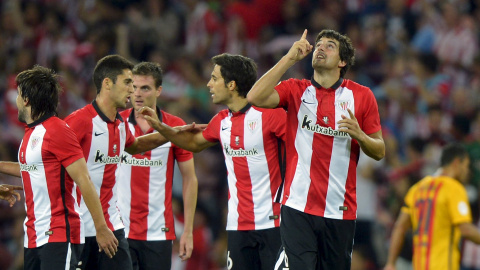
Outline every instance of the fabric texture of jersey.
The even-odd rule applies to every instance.
[[[280,204],[272,201],[282,181],[279,162],[278,144],[279,140],[284,140],[285,134],[285,123],[286,115],[284,109],[262,109],[248,105],[240,111],[234,113],[226,109],[214,116],[203,133],[204,138],[211,142],[220,142],[223,149],[228,175],[229,198],[228,203],[227,230],[255,230],[279,227]]]
[[[24,224],[24,248],[37,248],[47,243],[58,242],[69,242],[75,244],[84,243],[84,230],[80,215],[80,210],[76,200],[76,185],[71,178],[66,178],[64,172],[65,168],[83,157],[83,152],[79,145],[75,134],[64,121],[54,116],[48,115],[28,125],[25,130],[25,134],[20,146],[18,155],[25,196],[25,202],[26,216]]]
[[[461,234],[459,228],[455,226],[461,223],[471,223],[472,221],[470,208],[466,191],[463,185],[458,181],[452,178],[444,176],[440,176],[434,177],[428,176],[410,188],[405,198],[405,204],[400,211],[410,214],[413,231],[413,259],[412,261],[413,269],[423,269],[427,270],[442,269],[447,269],[458,270],[460,265],[460,242]]]
[[[357,119],[360,127],[367,135],[377,132],[381,129],[377,103],[371,90],[352,81],[341,79],[330,88],[324,88],[312,79],[312,80],[306,80],[290,79],[279,83],[275,88],[280,97],[279,106],[287,110],[287,122],[288,128],[286,132],[288,164],[286,170],[285,185],[282,203],[297,210],[310,214],[328,218],[349,220],[356,219],[356,166],[358,161],[360,150],[359,144],[346,133],[338,130],[338,121],[342,119],[342,115],[349,117],[348,109],[350,109]]]
[[[135,139],[126,126],[118,113],[114,122],[110,121],[100,110],[95,101],[90,104],[72,113],[65,120],[75,132],[86,160],[90,176],[95,187],[96,191],[99,196],[106,222],[110,230],[114,231],[124,228],[119,211],[117,207],[117,194],[116,179],[118,171],[118,166],[125,148],[131,145]],[[82,218],[85,224],[85,236],[95,236],[96,232],[91,215],[82,199],[80,202]]]
[[[172,188],[175,160],[182,162],[192,159],[193,154],[168,142],[150,151],[134,155],[126,153],[122,155],[119,171],[118,186],[119,198],[118,205],[120,209],[125,227],[126,238],[138,240],[175,240],[174,219],[172,209]],[[133,109],[122,111],[121,115],[128,124],[131,133],[137,137],[145,134],[136,123]],[[180,126],[186,124],[182,119],[157,109],[160,120],[165,124],[171,126]],[[151,128],[147,133],[158,132]]]

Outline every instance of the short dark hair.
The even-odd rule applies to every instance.
[[[30,69],[20,72],[16,77],[16,83],[21,91],[21,96],[23,100],[28,100],[29,104],[31,107],[31,118],[35,120],[46,114],[52,113],[57,114],[57,109],[61,88],[58,82],[56,73],[53,70],[37,65]]]
[[[341,69],[340,73],[340,77],[344,77],[349,68],[354,65],[355,61],[355,50],[351,41],[349,37],[345,35],[343,35],[336,31],[328,29],[321,31],[317,36],[315,42],[315,46],[322,37],[333,39],[339,42],[340,47],[339,48],[339,52],[340,60],[345,61],[346,65]]]
[[[123,57],[119,55],[108,55],[98,61],[97,65],[95,67],[93,74],[93,81],[95,86],[97,90],[97,94],[100,93],[101,88],[103,80],[107,78],[111,79],[115,84],[116,82],[117,76],[122,74],[124,69],[128,69],[131,70],[134,66],[132,62]]]
[[[456,158],[460,158],[462,160],[466,157],[470,156],[467,150],[462,144],[458,143],[452,143],[445,146],[442,152],[440,163],[440,167],[446,166],[453,162]]]
[[[212,63],[220,66],[220,71],[226,86],[229,81],[235,81],[237,85],[237,91],[240,96],[245,97],[256,81],[257,79],[257,66],[253,60],[247,57],[239,55],[234,55],[225,53],[212,57]]]
[[[155,87],[157,88],[161,86],[162,86],[163,78],[163,72],[161,68],[160,64],[152,62],[142,62],[135,65],[132,71],[133,75],[138,75],[149,76],[149,75],[153,77],[155,82]]]

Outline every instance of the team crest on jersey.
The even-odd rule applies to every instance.
[[[116,154],[117,150],[117,146],[115,143],[113,146],[113,153]]]
[[[257,119],[253,120],[249,120],[247,123],[248,129],[253,132],[256,129],[258,121]]]
[[[337,106],[341,108],[341,109],[345,111],[349,108],[350,102],[351,101],[338,101],[337,104]]]
[[[324,116],[322,120],[323,120],[325,124],[329,124],[328,123],[329,120],[327,116]]]
[[[31,141],[31,149],[33,150],[38,144],[40,140],[40,138],[38,137],[33,137]]]

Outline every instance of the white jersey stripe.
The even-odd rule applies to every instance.
[[[237,180],[236,176],[234,172],[234,166],[233,161],[224,151],[225,161],[226,166],[228,174],[227,177],[229,189],[228,210],[228,214],[226,230],[236,230],[238,227],[238,223],[239,215],[237,207],[238,207],[239,203],[237,192],[237,185],[236,187]],[[220,132],[220,142],[224,144],[231,145],[231,129],[232,125],[231,118],[231,114],[225,118],[221,120],[221,126],[224,131]],[[225,147],[222,145],[223,149]]]
[[[350,164],[351,138],[349,137],[334,137],[331,157],[329,171],[328,189],[326,199],[326,207],[324,217],[338,219],[343,219],[343,210],[339,208],[344,206],[346,189],[345,189],[348,173],[348,168],[345,167],[346,164]],[[342,119],[342,114],[350,118],[347,107],[355,114],[355,110],[353,92],[347,88],[339,88],[335,93],[335,130],[338,130],[339,126],[338,122]],[[341,103],[348,100],[348,106],[342,106]]]
[[[252,155],[246,157],[248,165],[252,187],[252,196],[254,207],[253,209],[255,218],[256,229],[262,229],[271,228],[275,226],[273,218],[272,220],[265,221],[265,217],[273,216],[272,201],[272,196],[270,188],[270,175],[266,169],[268,166],[266,155]],[[260,111],[252,110],[250,113],[246,114],[244,124],[244,137],[245,135],[244,145],[245,149],[257,149],[259,153],[265,153],[263,142],[262,140],[256,140],[253,138],[263,138],[263,123]],[[256,128],[252,130],[248,127],[251,121],[255,121]],[[264,194],[270,194],[267,198]]]
[[[311,182],[310,170],[311,166],[311,160],[313,152],[312,145],[313,143],[314,133],[302,128],[302,123],[300,122],[297,128],[295,143],[295,148],[298,155],[298,162],[296,166],[295,172],[290,189],[290,195],[286,202],[286,205],[300,211],[304,210],[307,202],[304,198],[308,198],[308,194]],[[305,114],[310,119],[317,119],[317,112],[318,102],[316,96],[316,92],[314,86],[309,86],[303,94],[302,97],[302,103],[300,106],[297,116],[298,119],[304,119]]]
[[[125,228],[125,236],[128,237],[130,229],[130,220],[129,218],[131,210],[131,204],[126,202],[131,202],[131,192],[126,192],[125,190],[131,190],[131,174],[132,174],[131,170],[132,166],[127,166],[119,165],[122,169],[120,178],[116,181],[121,183],[118,187],[118,190],[120,198],[118,204],[119,209],[122,216],[122,218]]]
[[[48,196],[44,196],[43,194],[49,194],[45,171],[45,166],[37,166],[37,169],[29,172],[30,176],[30,179],[35,179],[35,184],[32,184],[32,190],[34,205],[34,213],[35,217],[47,217],[47,216],[51,217],[51,207],[39,207],[42,206],[51,205],[51,203]],[[42,160],[42,151],[28,151],[33,148],[37,149],[42,149],[43,145],[43,138],[46,132],[44,125],[40,125],[35,128],[27,145],[27,153],[25,155],[26,164],[35,164],[37,160]],[[39,247],[47,243],[49,239],[49,235],[44,234],[50,230],[50,218],[46,218],[44,219],[36,219],[34,222],[36,237],[36,246]],[[28,237],[24,237],[24,246],[28,248]],[[32,144],[35,140],[37,144],[34,148]],[[24,232],[28,231],[24,223]],[[25,208],[27,210],[26,205]]]

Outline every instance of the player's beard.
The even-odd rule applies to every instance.
[[[18,120],[23,123],[26,123],[26,116],[27,112],[26,108],[22,108],[18,110]]]

